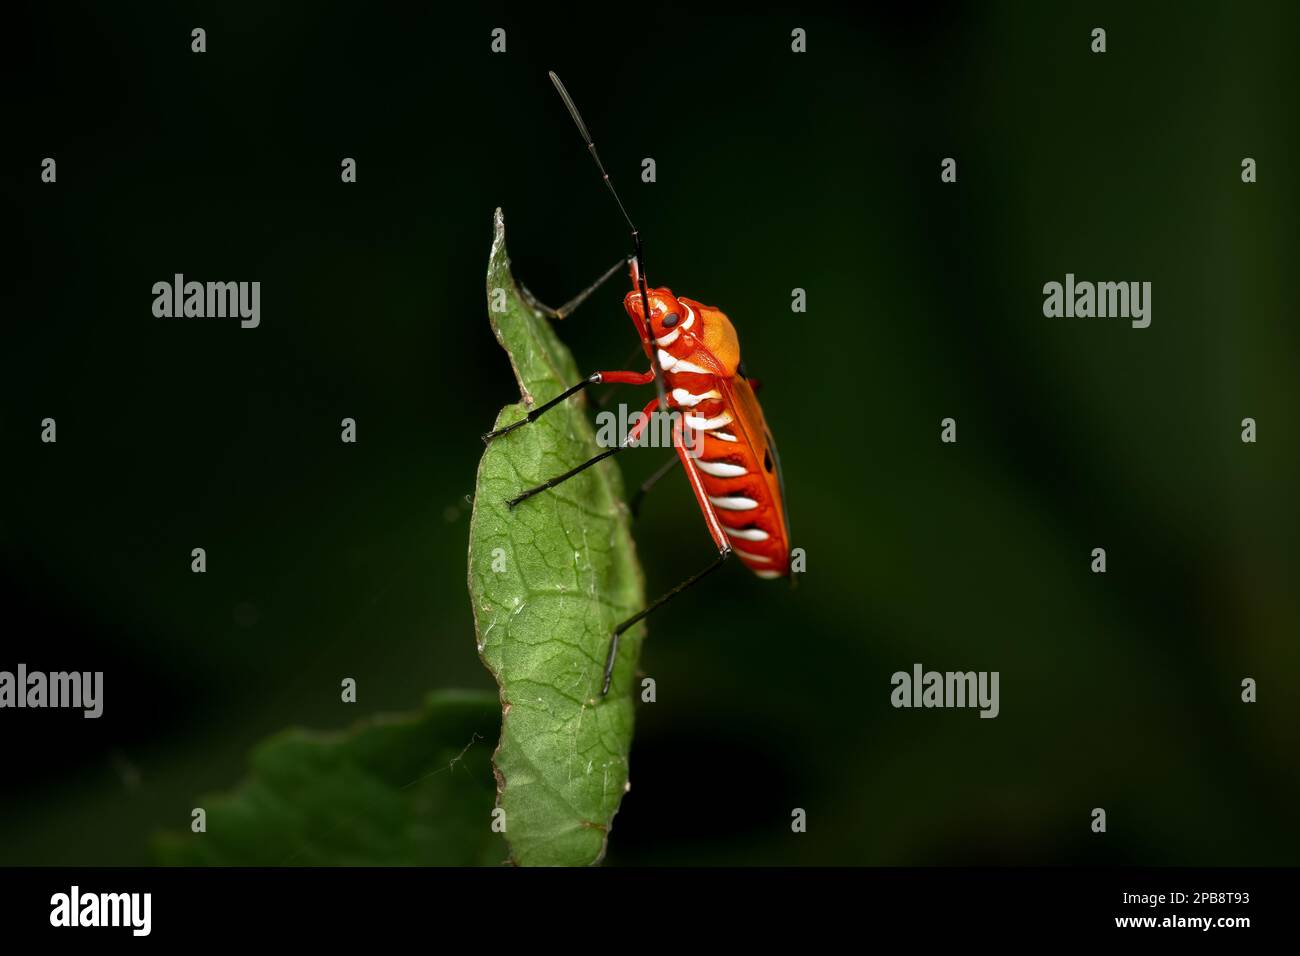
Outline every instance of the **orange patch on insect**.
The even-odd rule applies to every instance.
[[[737,332],[729,319],[721,310],[687,299],[679,300],[690,308],[697,314],[697,321],[703,328],[694,328],[690,331],[721,368],[721,373],[727,377],[734,376],[740,361],[740,350]]]

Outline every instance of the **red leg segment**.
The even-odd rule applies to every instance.
[[[624,446],[634,445],[649,426],[653,412],[658,409],[658,401],[657,397],[646,404],[641,413],[641,417],[629,431],[623,442]]]
[[[673,438],[675,450],[680,458],[694,494],[705,519],[709,531],[720,553],[730,553],[731,546],[698,472],[688,451],[684,433],[685,424],[681,417],[674,422]]]
[[[601,383],[641,385],[649,384],[654,378],[654,371],[652,369],[642,373],[627,371],[604,371],[596,372],[594,377]]]

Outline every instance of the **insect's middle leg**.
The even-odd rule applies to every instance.
[[[526,416],[518,421],[483,435],[483,441],[487,443],[524,425],[533,423],[543,414],[582,390],[601,383],[644,385],[654,380],[654,372],[652,368],[643,373],[628,371],[598,371],[560,393],[554,398],[529,411]]]
[[[641,417],[629,431],[624,440],[618,445],[601,452],[590,459],[561,474],[547,480],[507,500],[507,504],[512,509],[521,502],[534,495],[555,487],[601,461],[637,443],[651,420],[650,416],[659,404],[657,397],[645,406]],[[618,373],[631,375],[636,373]]]
[[[611,387],[606,389],[592,400],[593,407],[598,408],[602,408],[609,402],[617,388]],[[643,347],[638,344],[621,364],[624,367],[634,364],[643,353]]]

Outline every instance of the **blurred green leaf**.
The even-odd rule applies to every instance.
[[[506,499],[593,456],[598,450],[582,397],[575,397],[532,423],[491,442],[480,463],[470,535],[469,582],[481,657],[500,685],[503,714],[501,743],[495,756],[499,805],[504,811],[512,859],[522,865],[586,865],[602,859],[610,826],[627,785],[634,708],[631,691],[643,630],[641,625],[624,634],[609,696],[600,696],[604,661],[612,627],[644,606],[643,579],[635,554],[618,469],[608,460],[510,510]],[[524,400],[501,411],[496,428],[520,420],[532,404],[550,399],[580,379],[572,357],[544,316],[528,302],[510,273],[502,214],[498,209],[487,280],[489,315],[496,337],[509,354]]]
[[[498,723],[497,702],[489,695],[439,691],[415,714],[374,717],[345,732],[330,734],[288,729],[254,749],[250,779],[231,794],[201,798],[196,805],[206,810],[206,833],[162,833],[153,841],[156,858],[168,865],[472,865],[501,863],[507,854],[499,836],[492,831],[492,794],[489,748]]]

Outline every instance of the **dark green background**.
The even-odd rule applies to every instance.
[[[428,688],[493,686],[476,655],[465,578],[468,509],[482,433],[517,392],[487,323],[483,293],[493,207],[504,207],[517,274],[548,302],[565,300],[628,249],[628,238],[544,72],[555,68],[571,88],[646,240],[651,280],[727,310],[782,451],[795,543],[808,551],[808,572],[795,592],[730,568],[655,618],[642,666],[658,683],[658,703],[640,707],[630,791],[611,837],[609,863],[1295,863],[1300,581],[1297,334],[1292,303],[1297,176],[1295,9],[1291,4],[970,4],[827,18],[796,12],[744,18],[608,4],[586,15],[274,5],[42,6],[14,13],[4,164],[8,254],[0,374],[4,482],[2,668],[107,670],[106,715],[0,713],[0,864],[146,863],[150,832],[187,827],[194,795],[234,784],[251,745],[288,724],[334,729],[370,712],[413,709]],[[680,476],[656,489],[635,532],[653,593],[709,561],[709,539]],[[1001,671],[1001,716],[891,709],[889,676],[913,665]],[[1083,279],[1152,281],[1153,324],[1043,318],[1041,286],[1069,271]],[[263,324],[153,318],[151,286],[178,271],[198,280],[261,280]],[[563,325],[582,367],[618,367],[635,342],[613,284]],[[662,461],[649,450],[621,462],[631,484]],[[341,417],[358,419],[359,444],[339,443]],[[338,702],[341,677],[359,680],[359,703]],[[38,182],[42,157],[58,159],[58,185]],[[339,183],[341,157],[358,159],[359,183]],[[939,183],[942,157],[958,158],[959,183]],[[508,54],[488,52],[492,27],[508,29]],[[38,442],[43,417],[58,419],[58,445]],[[938,442],[943,417],[958,419],[958,445]],[[808,54],[788,51],[793,26],[809,30]],[[1258,159],[1259,183],[1241,184],[1241,157]],[[1092,27],[1108,29],[1108,53],[1088,52]],[[208,53],[189,52],[191,27],[208,29]],[[208,549],[208,574],[189,573],[194,546]],[[1244,676],[1259,680],[1258,704],[1238,700]],[[790,313],[791,288],[808,290],[808,314]],[[790,833],[791,808],[808,810],[808,834]],[[1258,444],[1239,441],[1244,416],[1259,421]],[[657,159],[658,183],[639,182],[642,157]],[[1104,837],[1088,829],[1096,806],[1110,813]],[[1109,554],[1108,574],[1088,570],[1096,546]]]

